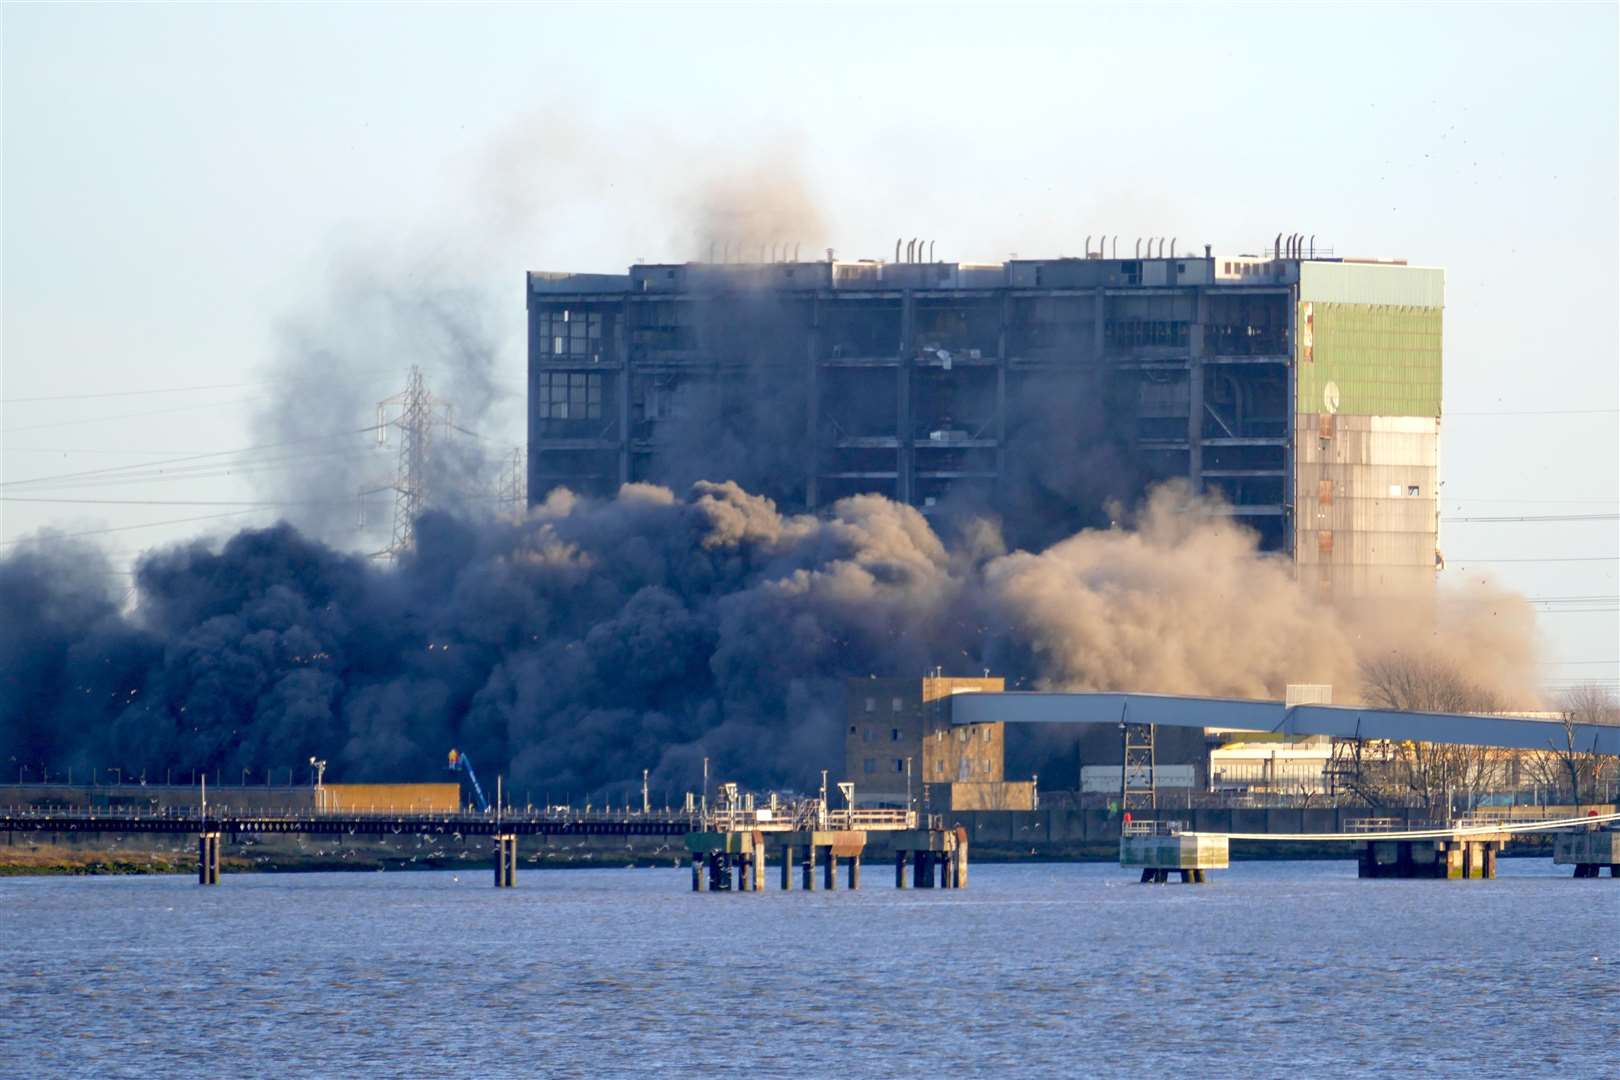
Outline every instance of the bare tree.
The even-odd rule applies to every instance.
[[[1469,680],[1455,667],[1431,656],[1394,654],[1368,660],[1361,668],[1363,698],[1372,706],[1407,711],[1488,714],[1503,711],[1502,701],[1491,691]],[[1443,808],[1448,819],[1454,798],[1461,795],[1469,806],[1476,805],[1482,794],[1501,781],[1502,763],[1490,748],[1405,741],[1392,746],[1396,778],[1432,811]]]
[[[1610,691],[1599,685],[1583,685],[1572,688],[1565,694],[1562,708],[1560,742],[1550,743],[1552,749],[1544,755],[1542,771],[1555,771],[1568,781],[1572,804],[1578,806],[1589,798],[1595,800],[1600,779],[1614,768],[1614,759],[1594,752],[1594,747],[1583,746],[1577,730],[1581,725],[1620,725],[1620,707]]]

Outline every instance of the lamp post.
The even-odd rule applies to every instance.
[[[323,783],[324,777],[324,772],[327,762],[312,756],[308,760],[315,773],[315,780],[316,808],[318,812],[324,812],[326,808]]]

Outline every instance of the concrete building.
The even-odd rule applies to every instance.
[[[1376,593],[1430,581],[1436,563],[1443,273],[1399,262],[1332,258],[1280,236],[1266,251],[1235,255],[1165,253],[1150,242],[1151,257],[1018,259],[999,264],[837,261],[637,265],[625,275],[530,273],[527,285],[530,384],[528,490],[536,502],[557,485],[598,494],[640,479],[682,486],[695,479],[734,479],[790,510],[816,509],[849,494],[875,491],[933,514],[959,503],[996,509],[1014,543],[1043,543],[1097,520],[1106,498],[1133,499],[1155,480],[1183,476],[1195,490],[1219,494],[1271,549],[1292,555],[1305,578],[1329,588]]]
[[[845,777],[855,783],[858,805],[906,807],[908,801],[941,810],[1031,809],[1035,799],[1032,782],[1007,782],[1004,773],[1005,725],[995,722],[952,726],[948,699],[957,694],[1004,690],[1004,679],[931,676],[918,679],[882,679],[850,680],[847,686],[847,729],[845,735]]]

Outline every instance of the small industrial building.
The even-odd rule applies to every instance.
[[[1398,260],[1337,258],[1301,238],[1281,237],[1240,254],[1165,251],[1162,241],[1115,258],[1119,246],[1088,242],[1085,258],[1015,259],[990,265],[922,260],[922,244],[890,261],[779,261],[636,265],[624,274],[530,273],[526,289],[529,325],[528,492],[538,502],[555,486],[604,495],[633,480],[684,486],[697,479],[734,480],[790,511],[816,510],[848,495],[873,491],[938,516],[954,506],[995,511],[1013,544],[1041,544],[1098,521],[1108,498],[1130,502],[1156,481],[1181,477],[1196,491],[1215,494],[1274,551],[1292,556],[1305,580],[1324,589],[1376,594],[1430,582],[1437,562],[1437,473],[1442,371],[1443,272]]]
[[[1005,725],[995,722],[952,726],[949,704],[952,695],[1005,690],[1003,678],[961,678],[937,675],[916,679],[857,679],[847,682],[847,729],[845,735],[845,777],[854,783],[858,806],[929,807],[940,810],[1026,810],[1034,807],[1035,795],[1033,782],[1008,782],[1004,774]]]

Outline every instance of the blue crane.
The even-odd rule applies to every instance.
[[[451,749],[449,753],[449,768],[453,771],[464,771],[467,775],[469,781],[476,796],[480,811],[487,813],[489,809],[489,805],[478,781],[470,759],[465,753],[460,753],[455,749]]]

